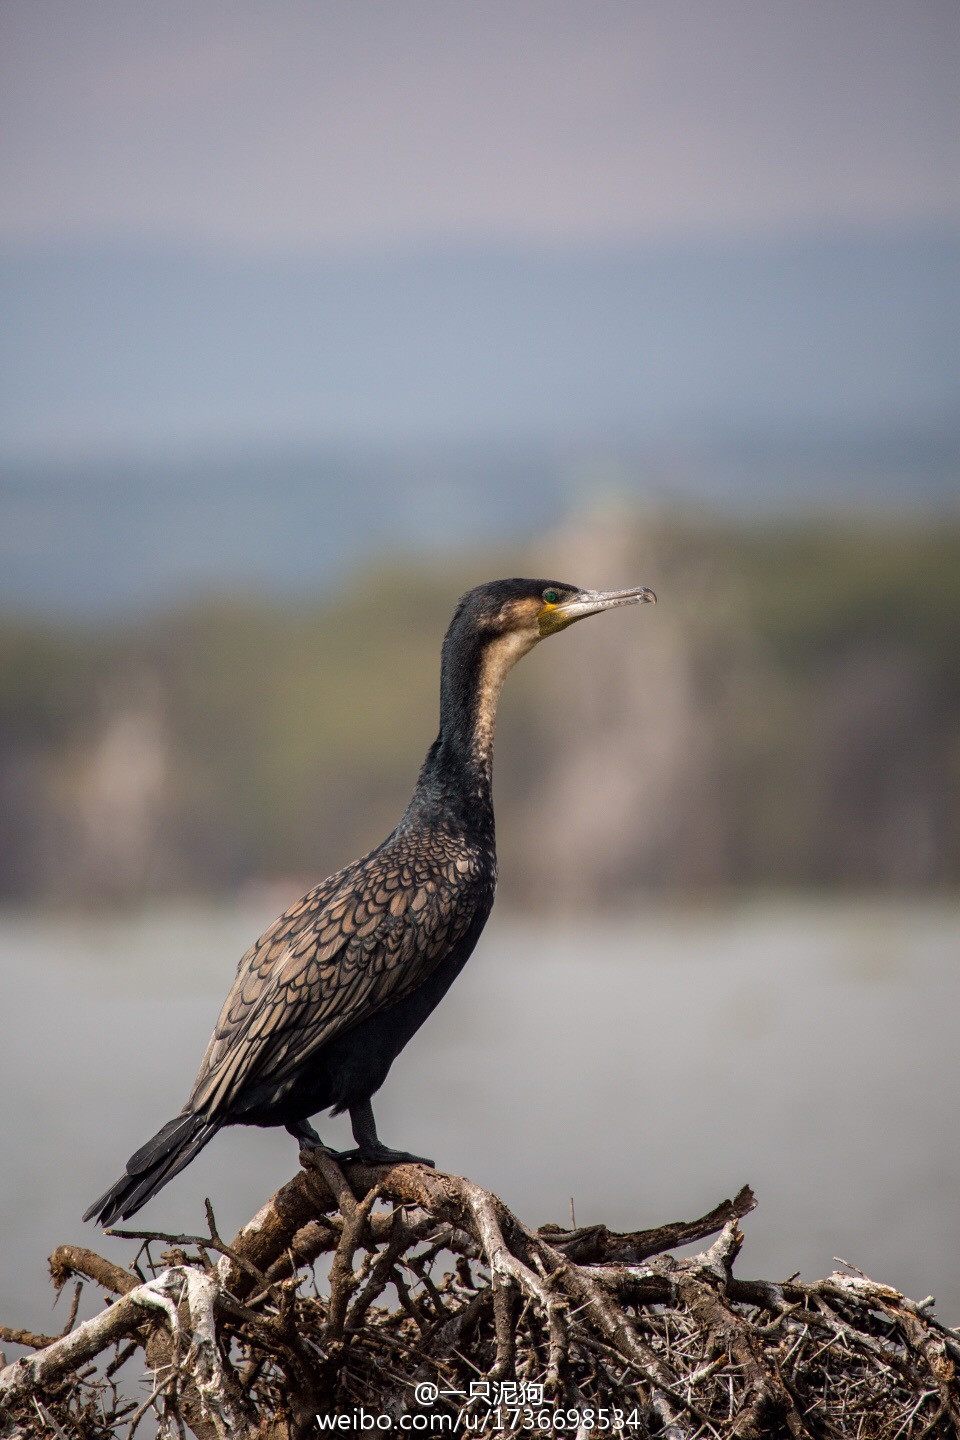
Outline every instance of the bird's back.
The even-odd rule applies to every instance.
[[[482,927],[493,901],[496,873],[492,847],[475,843],[462,834],[436,826],[401,827],[378,848],[321,883],[286,911],[243,956],[185,1109],[212,1117],[237,1114],[251,1093],[270,1093],[278,1102],[294,1085],[303,1069],[331,1041],[383,1010],[396,1005],[425,983],[468,933]]]

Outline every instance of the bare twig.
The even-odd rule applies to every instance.
[[[55,1338],[6,1327],[0,1337],[36,1350],[0,1371],[1,1440],[42,1435],[88,1440],[128,1440],[153,1410],[166,1437],[193,1434],[201,1440],[295,1440],[312,1432],[316,1414],[366,1407],[397,1422],[417,1407],[420,1385],[434,1386],[437,1415],[469,1407],[472,1429],[486,1429],[499,1397],[513,1395],[518,1417],[502,1433],[524,1433],[523,1414],[557,1406],[578,1415],[613,1407],[633,1419],[620,1432],[637,1440],[646,1432],[679,1440],[748,1440],[775,1434],[831,1440],[882,1434],[902,1440],[940,1440],[960,1432],[957,1378],[960,1338],[931,1314],[931,1301],[914,1302],[856,1272],[809,1283],[742,1280],[732,1272],[743,1240],[738,1221],[756,1204],[748,1188],[696,1220],[618,1234],[604,1226],[527,1228],[499,1199],[470,1180],[411,1164],[388,1167],[342,1166],[324,1152],[303,1152],[301,1171],[227,1244],[207,1203],[207,1236],[121,1231],[130,1241],[165,1244],[163,1269],[145,1252],[146,1279],[79,1247],[60,1246],[50,1263],[58,1289],[72,1274],[100,1285],[117,1298],[93,1319],[76,1324],[76,1295],[64,1335]],[[119,1385],[140,1354],[151,1372],[146,1401],[129,1403]],[[702,1253],[678,1259],[669,1249],[715,1235]],[[313,1263],[326,1252],[332,1259],[326,1280],[313,1276]]]

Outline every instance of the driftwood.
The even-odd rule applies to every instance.
[[[94,1318],[77,1323],[79,1284],[64,1334],[50,1338],[0,1326],[0,1338],[33,1350],[0,1370],[0,1437],[89,1440],[152,1434],[213,1440],[293,1440],[328,1429],[453,1434],[663,1437],[851,1437],[919,1440],[960,1435],[960,1336],[932,1316],[932,1299],[916,1303],[858,1273],[837,1273],[813,1283],[741,1280],[732,1271],[743,1237],[738,1223],[756,1204],[748,1187],[698,1220],[624,1234],[604,1227],[529,1229],[494,1196],[469,1180],[416,1165],[341,1168],[322,1150],[301,1154],[302,1168],[228,1244],[220,1237],[209,1201],[205,1236],[117,1230],[139,1245],[128,1271],[79,1246],[60,1246],[49,1262],[58,1290],[74,1276],[113,1297]],[[714,1235],[710,1248],[684,1259],[667,1252]]]

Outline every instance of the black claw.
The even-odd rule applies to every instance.
[[[337,1153],[335,1157],[339,1163],[361,1163],[368,1166],[393,1165],[408,1163],[424,1164],[431,1168],[436,1168],[433,1160],[407,1152],[397,1151],[384,1146],[374,1148],[362,1149],[358,1147],[351,1150]]]
[[[359,1162],[361,1158],[359,1150],[355,1148],[351,1150],[339,1151],[330,1151],[332,1157],[340,1164]]]

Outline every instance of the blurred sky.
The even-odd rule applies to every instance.
[[[0,234],[9,243],[146,238],[272,253],[479,237],[560,242],[876,223],[960,220],[959,144],[960,7],[952,0],[671,0],[488,0],[468,7],[439,0],[230,0],[230,4],[142,0],[5,0],[0,10]]]
[[[433,505],[452,484],[490,513],[487,531],[528,525],[532,511],[548,520],[566,504],[555,463],[543,450],[617,456],[628,485],[644,466],[657,485],[709,496],[943,501],[956,491],[960,413],[960,7],[953,0],[5,0],[0,6],[0,601],[32,604],[52,574],[67,604],[90,593],[122,544],[127,565],[191,578],[215,546],[175,487],[215,486],[203,504],[233,543],[222,494],[238,494],[239,534],[261,535],[279,513],[277,547],[301,517],[304,486],[323,516],[347,487],[354,507],[330,526],[329,548],[349,558],[364,510],[402,528],[415,472],[429,507],[456,516],[462,530],[461,501]],[[503,446],[535,474],[526,505],[506,506],[488,476],[502,473]],[[805,457],[794,480],[784,455],[840,436],[851,469]],[[163,498],[84,551],[83,536],[121,515],[132,491]],[[193,537],[198,563],[157,549],[160,532]],[[485,467],[464,467],[462,447],[501,448]],[[633,447],[658,447],[668,459],[621,462]],[[768,462],[743,462],[744,448],[774,441]],[[242,574],[247,540],[237,539],[231,574]]]

